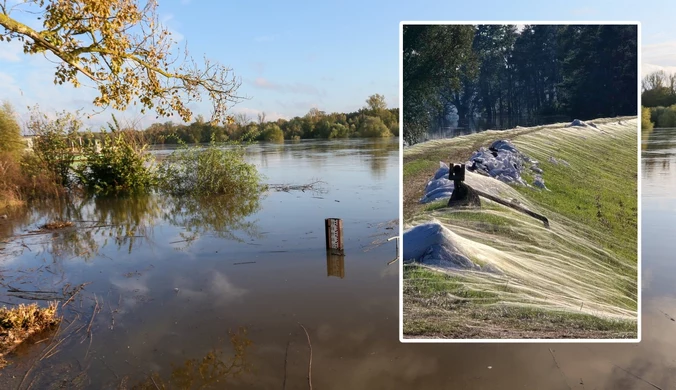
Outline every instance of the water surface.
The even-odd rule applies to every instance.
[[[232,200],[227,198],[177,199],[156,195],[111,199],[95,199],[35,205],[30,213],[15,213],[1,225],[6,239],[0,250],[3,273],[1,301],[11,304],[50,297],[59,298],[76,286],[89,283],[68,307],[63,328],[69,327],[63,342],[44,340],[35,346],[22,348],[11,358],[15,380],[5,375],[3,388],[17,387],[27,367],[34,368],[21,387],[42,388],[53,382],[68,388],[89,388],[149,386],[187,387],[223,388],[224,382],[236,388],[294,387],[307,385],[309,348],[304,326],[312,342],[315,382],[343,377],[335,369],[334,358],[350,360],[373,353],[363,342],[371,331],[396,327],[397,266],[386,264],[396,257],[395,244],[386,240],[398,233],[398,139],[378,140],[304,141],[295,143],[251,145],[246,156],[266,177],[266,183],[295,185],[319,181],[313,190],[265,193],[261,199]],[[343,219],[345,256],[326,255],[324,218]],[[55,219],[73,221],[76,226],[47,232],[37,230],[42,224]],[[58,353],[40,361],[48,344],[58,345]],[[396,332],[389,339],[396,342]]]
[[[397,269],[386,264],[393,256],[393,247],[385,245],[366,252],[362,245],[384,230],[358,221],[372,215],[375,223],[397,217],[397,149],[385,153],[385,169],[381,171],[366,151],[332,154],[319,147],[315,151],[287,152],[267,155],[267,167],[300,182],[321,173],[353,178],[338,185],[327,176],[331,191],[317,199],[298,193],[271,194],[256,215],[259,229],[269,235],[263,248],[204,236],[181,252],[168,245],[168,235],[182,231],[169,223],[155,225],[156,244],[127,254],[127,246],[108,250],[112,259],[100,256],[92,260],[67,256],[53,264],[66,268],[75,282],[100,272],[107,276],[91,288],[102,297],[112,290],[110,301],[117,307],[117,294],[123,294],[123,310],[116,316],[114,329],[110,330],[110,312],[100,311],[89,358],[84,359],[88,342],[79,338],[44,366],[75,378],[88,363],[90,375],[81,381],[89,388],[99,388],[103,382],[113,389],[145,381],[145,388],[156,389],[148,373],[161,372],[154,380],[195,378],[195,358],[209,366],[208,352],[217,345],[224,345],[222,361],[230,364],[242,349],[247,362],[251,371],[233,382],[212,384],[206,388],[308,389],[308,341],[298,321],[307,328],[312,344],[312,388],[335,389],[676,389],[676,320],[676,265],[676,194],[676,129],[656,129],[647,141],[642,162],[643,200],[642,204],[643,310],[642,340],[641,344],[401,344],[398,339]],[[325,216],[344,217],[347,251],[344,263],[345,278],[327,276],[327,260],[323,250],[322,221]],[[303,153],[314,155],[326,164],[319,170],[282,169],[277,160],[304,164]],[[226,331],[246,325],[249,347],[236,337],[233,350]],[[5,259],[4,270],[37,256],[35,247],[15,260]],[[300,215],[291,212],[288,201],[307,206]],[[51,265],[55,258],[44,251],[39,257]],[[297,223],[301,230],[288,229],[286,223]],[[141,276],[125,277],[125,273],[138,270]],[[298,240],[305,233],[317,239]],[[263,253],[280,248],[291,252]],[[295,222],[278,215],[295,215]],[[344,203],[347,198],[354,199],[348,208]],[[232,265],[246,260],[257,263]]]

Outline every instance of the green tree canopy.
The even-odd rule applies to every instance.
[[[272,142],[284,142],[284,134],[280,127],[276,124],[272,123],[268,123],[265,127],[265,129],[262,134],[262,140]]]
[[[392,136],[388,129],[379,117],[367,117],[362,123],[359,130],[362,137],[367,137],[371,138],[378,137],[387,137]]]
[[[366,101],[367,105],[367,109],[372,113],[376,114],[387,109],[387,104],[383,95],[375,94],[370,96]]]
[[[438,97],[442,88],[446,88],[452,91],[460,89],[462,76],[476,71],[477,59],[472,49],[475,30],[475,26],[449,25],[403,25],[403,118],[404,138],[407,143],[416,143],[429,126],[431,112],[439,109],[440,101]]]

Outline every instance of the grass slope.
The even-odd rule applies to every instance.
[[[406,227],[435,219],[452,232],[465,249],[465,255],[480,265],[490,263],[500,269],[502,273],[472,272],[415,265],[404,267],[404,333],[406,337],[499,338],[636,338],[637,293],[637,123],[635,117],[594,121],[600,128],[566,128],[562,124],[500,132],[486,132],[459,138],[417,145],[404,151],[404,202]],[[528,208],[545,215],[550,219],[551,229],[545,229],[539,221],[509,208],[482,199],[482,209],[451,210],[445,208],[443,200],[422,206],[418,202],[426,183],[438,167],[439,161],[461,162],[466,160],[480,146],[486,146],[496,139],[510,139],[522,152],[539,161],[548,191],[518,186],[512,187],[483,176],[468,174],[467,183],[505,199],[515,199]],[[567,161],[569,165],[552,162],[549,157]]]

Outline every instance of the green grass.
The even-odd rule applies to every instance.
[[[471,284],[460,276],[446,274],[430,270],[423,267],[411,266],[406,266],[403,277],[411,282],[406,284],[406,289],[412,293],[424,298],[443,297],[448,297],[451,301],[472,300],[484,303],[493,303],[497,301],[498,294],[491,291],[472,288]]]
[[[438,168],[439,161],[431,161],[426,159],[424,160],[417,160],[409,162],[404,164],[403,171],[404,177],[416,175],[424,171],[428,171],[436,167]]]
[[[443,273],[416,265],[406,265],[404,269],[404,283],[405,310],[404,333],[408,336],[432,336],[458,338],[494,338],[498,332],[502,337],[515,338],[561,338],[565,337],[586,338],[628,338],[635,337],[637,326],[635,321],[605,318],[585,313],[578,313],[526,305],[521,302],[510,302],[509,295],[519,293],[518,289],[508,284],[501,284],[479,289],[477,283],[468,275]]]
[[[583,224],[593,230],[612,236],[615,240],[599,240],[598,244],[622,258],[636,264],[637,255],[637,143],[635,134],[620,135],[612,139],[608,137],[590,137],[583,141],[571,135],[571,141],[556,143],[556,150],[546,153],[533,146],[547,142],[546,135],[534,133],[516,139],[514,143],[521,151],[538,160],[544,172],[543,176],[546,185],[551,191],[538,190],[521,186],[513,187],[525,197],[544,208]],[[549,156],[568,161],[570,167],[549,162]]]
[[[426,211],[431,211],[443,209],[447,207],[448,201],[444,199],[445,200],[434,201],[429,203],[425,206],[423,210]]]
[[[528,338],[538,338],[543,339],[552,338],[609,338],[618,339],[635,337],[637,326],[636,321],[617,320],[598,317],[593,315],[535,308],[531,307],[499,304],[487,305],[476,305],[468,304],[450,312],[439,308],[429,308],[424,315],[409,313],[410,320],[404,322],[404,334],[408,337],[427,337],[469,339],[488,338],[509,338],[513,339]]]
[[[498,319],[510,321],[520,325],[523,330],[537,331],[549,325],[564,329],[576,329],[590,331],[636,332],[637,328],[637,323],[633,321],[607,319],[588,314],[575,313],[566,311],[548,310],[534,307],[522,306],[500,305],[483,310],[473,312],[471,317],[482,320],[495,321]]]

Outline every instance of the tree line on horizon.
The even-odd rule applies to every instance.
[[[365,106],[354,112],[348,113],[327,113],[316,108],[310,109],[307,115],[295,117],[289,120],[281,119],[267,121],[264,113],[259,113],[255,121],[243,113],[235,115],[233,123],[222,125],[213,125],[199,116],[191,124],[177,124],[170,122],[152,124],[143,131],[145,141],[151,144],[207,143],[213,140],[217,142],[232,141],[257,141],[280,142],[287,140],[353,138],[375,138],[399,136],[399,108],[388,109],[383,95],[376,94],[367,98]]]
[[[676,73],[668,73],[663,70],[659,70],[646,75],[642,80],[642,85],[641,101],[644,108],[643,115],[649,119],[643,121],[643,129],[651,130],[653,126],[661,128],[676,127]]]
[[[637,25],[526,25],[520,30],[514,25],[405,25],[403,29],[403,98],[404,140],[410,144],[420,142],[423,134],[441,123],[443,119],[453,112],[458,114],[460,128],[477,116],[484,118],[488,128],[501,128],[557,122],[565,118],[589,119],[622,115],[637,115]]]

